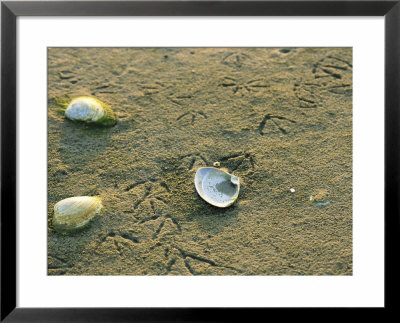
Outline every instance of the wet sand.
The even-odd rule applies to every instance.
[[[49,48],[48,56],[48,275],[352,275],[352,48]],[[202,166],[211,166],[217,161],[242,181],[238,201],[227,209],[218,209],[208,204],[197,195],[193,181],[196,170]],[[99,196],[103,201],[104,209],[85,230],[64,236],[56,232],[51,225],[54,204],[62,199],[81,195]],[[114,127],[102,128],[67,120],[57,101],[82,95],[94,96],[110,105],[119,120]]]

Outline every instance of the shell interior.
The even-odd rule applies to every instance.
[[[227,207],[233,204],[236,200],[238,196],[240,187],[239,178],[235,176],[216,168],[210,167],[204,167],[198,169],[195,176],[195,186],[198,193],[205,201],[217,207]]]

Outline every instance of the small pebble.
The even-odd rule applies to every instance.
[[[294,188],[290,188],[290,192],[293,193],[295,192],[295,189]]]

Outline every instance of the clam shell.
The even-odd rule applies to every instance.
[[[55,204],[54,209],[53,221],[52,222],[54,228],[57,232],[64,233],[68,233],[77,231],[85,227],[102,208],[102,204],[100,198],[96,197],[84,196],[76,196],[78,197],[73,197],[62,200]]]
[[[194,181],[196,189],[201,198],[210,204],[222,208],[227,207],[231,205],[235,202],[239,195],[240,183],[239,178],[222,170],[212,167],[202,167],[197,170]]]
[[[113,126],[116,122],[116,118],[114,113],[108,105],[95,98],[91,97],[84,96],[73,99],[65,111],[65,116],[69,119],[75,121],[80,121],[88,123],[92,123],[104,126]]]

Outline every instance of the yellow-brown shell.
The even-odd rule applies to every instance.
[[[73,197],[62,200],[55,204],[54,208],[54,212],[52,224],[55,230],[60,233],[69,233],[77,231],[84,228],[102,208],[102,204],[100,198],[96,197],[84,196],[76,196],[78,197]]]

